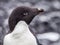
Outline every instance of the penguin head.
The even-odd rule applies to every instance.
[[[22,6],[21,7],[17,7],[17,8],[13,10],[9,18],[9,27],[11,32],[12,32],[14,28],[19,21],[24,21],[28,24],[30,24],[30,23],[35,16],[42,12],[44,12],[44,10],[43,9],[33,8]]]

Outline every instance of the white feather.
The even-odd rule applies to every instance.
[[[15,27],[13,32],[9,34],[8,34],[5,36],[3,45],[37,45],[37,44],[36,40],[34,36],[30,31],[27,24],[23,21],[21,21],[17,23],[16,27]]]

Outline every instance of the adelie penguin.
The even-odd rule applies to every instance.
[[[29,29],[28,24],[30,24],[30,23],[35,16],[44,11],[42,10],[37,9],[39,8],[33,8],[22,6],[20,7],[16,7],[18,8],[14,9],[9,18],[9,26],[11,33],[7,34],[4,38],[4,40],[3,45],[37,45],[36,39],[32,33],[31,33]]]

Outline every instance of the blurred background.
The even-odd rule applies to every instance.
[[[4,38],[4,36],[9,32],[8,20],[9,16],[14,8],[18,7],[18,6],[38,7],[38,8],[41,8],[45,10],[45,12],[43,14],[39,14],[44,16],[40,16],[40,17],[39,16],[36,16],[31,23],[30,26],[33,26],[31,29],[33,29],[33,30],[38,30],[38,33],[44,33],[44,32],[47,32],[53,30],[54,31],[60,33],[59,30],[60,30],[59,26],[60,27],[60,0],[0,0],[0,45],[3,45],[3,38]],[[46,29],[47,26],[46,27],[43,25],[43,22],[47,22],[47,23],[44,23],[45,24],[49,23],[50,25],[48,26],[48,29]],[[60,42],[56,42],[56,44],[54,43],[50,45],[59,45],[60,44]],[[37,29],[36,24],[38,22],[38,24],[37,25],[39,25]],[[53,29],[50,29],[51,26]],[[45,29],[48,31],[44,31]],[[42,29],[42,27],[45,27]],[[43,30],[43,31],[40,31],[40,30]],[[40,18],[38,19],[38,17]],[[54,17],[53,19],[52,17]],[[40,23],[41,25],[39,25]],[[45,45],[47,45],[46,43]],[[42,20],[42,19],[44,19]],[[35,23],[33,24],[33,23]],[[58,29],[58,31],[57,30]],[[36,21],[37,21],[37,22]],[[35,25],[34,24],[35,24]],[[34,26],[35,26],[35,27]],[[49,30],[48,29],[49,29]],[[44,45],[44,44],[43,45]]]

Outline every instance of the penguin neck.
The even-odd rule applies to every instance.
[[[24,35],[28,34],[29,30],[28,26],[25,21],[19,21],[15,27],[13,32],[11,33],[12,35],[12,37],[16,38],[21,36]]]
[[[17,18],[16,19],[14,18],[11,19],[9,23],[9,27],[11,31],[11,33],[14,29],[16,25],[19,21],[25,21],[27,25],[28,24],[29,25],[32,20],[35,16],[34,15],[30,15],[28,16],[27,16],[21,19]]]
[[[27,18],[23,18],[22,21],[24,21],[29,25],[31,21],[32,21],[35,16],[33,15],[29,16]],[[20,21],[21,21],[21,20],[20,19]]]

